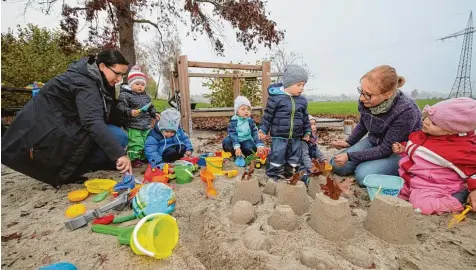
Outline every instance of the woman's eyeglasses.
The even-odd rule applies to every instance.
[[[362,87],[357,87],[357,89],[358,93],[362,96],[367,100],[369,100],[375,95],[365,93],[361,88]]]
[[[124,78],[126,74],[121,73],[114,70],[110,67],[108,66],[106,66],[107,68],[113,72],[116,76],[117,77]]]

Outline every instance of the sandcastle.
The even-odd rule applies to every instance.
[[[332,241],[337,241],[346,239],[352,237],[354,234],[354,230],[351,219],[351,214],[348,200],[342,197],[334,200],[322,193],[318,193],[310,208],[310,216],[309,225],[317,232],[325,238]]]
[[[276,186],[276,192],[277,200],[276,205],[289,205],[292,209],[296,215],[300,216],[308,211],[309,207],[310,200],[308,196],[306,187],[304,183],[300,181],[293,185],[288,184],[285,182],[278,182]]]
[[[231,203],[233,206],[236,202],[241,201],[248,201],[252,204],[256,204],[260,202],[261,200],[261,191],[259,187],[258,181],[256,178],[252,178],[249,180],[240,180],[236,181],[235,186],[235,190],[233,194],[233,198],[231,199]]]
[[[268,223],[273,229],[280,230],[294,231],[297,227],[297,219],[291,207],[287,205],[277,205],[273,213],[268,219]]]
[[[248,201],[245,201],[241,200],[243,201],[238,201],[233,207],[231,216],[231,220],[236,223],[241,224],[247,224],[254,219],[255,215],[255,213],[253,205]]]
[[[313,199],[315,199],[317,193],[321,192],[321,188],[320,185],[322,185],[326,184],[326,177],[322,175],[321,175],[317,177],[311,177],[308,186],[308,195]]]
[[[410,203],[393,196],[379,195],[378,194],[372,202],[366,218],[364,222],[364,228],[376,236],[393,244],[415,244],[417,241],[415,230],[415,222],[413,208]]]

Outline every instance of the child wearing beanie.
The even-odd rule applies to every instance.
[[[307,100],[301,95],[308,78],[306,70],[299,66],[295,65],[289,65],[284,68],[283,82],[278,84],[271,85],[268,90],[269,96],[265,110],[262,118],[259,132],[259,136],[262,141],[269,132],[272,138],[271,152],[268,156],[269,164],[266,171],[267,176],[272,180],[277,181],[280,177],[289,178],[298,168],[302,161],[302,145],[301,140],[309,141],[311,133],[311,129],[307,107]]]
[[[160,119],[155,126],[155,128],[150,131],[145,143],[145,154],[152,168],[163,167],[164,164],[173,162],[185,156],[190,157],[193,151],[193,147],[189,138],[185,132],[180,126],[181,117],[180,112],[173,108],[171,108],[163,111]]]
[[[440,102],[432,106],[426,106],[423,111],[424,115],[423,127],[421,131],[417,131],[410,134],[408,142],[404,143],[394,143],[392,147],[394,153],[401,154],[402,158],[399,163],[399,174],[405,181],[399,197],[410,202],[417,211],[423,214],[441,214],[447,212],[461,212],[468,196],[474,210],[476,205],[476,100],[469,98],[455,98]]]
[[[259,139],[258,134],[258,130],[254,121],[251,117],[251,103],[245,96],[238,96],[234,102],[234,109],[235,115],[232,117],[227,129],[228,135],[222,143],[224,151],[230,152],[235,156],[248,156],[255,152],[261,153],[264,148],[264,144]]]
[[[141,166],[145,159],[144,152],[143,154],[145,140],[151,128],[152,117],[159,120],[161,116],[156,111],[151,102],[151,98],[145,90],[146,84],[146,76],[141,72],[140,67],[136,65],[130,70],[128,77],[128,84],[123,84],[121,87],[121,92],[119,96],[117,108],[121,115],[124,127],[127,129],[128,137],[128,155],[132,162],[132,166],[136,168]]]

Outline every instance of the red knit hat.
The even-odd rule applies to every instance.
[[[465,97],[460,98],[455,98],[443,101],[440,102],[432,106],[426,105],[423,112],[427,114],[431,121],[437,126],[455,134],[471,132],[476,130],[476,100]]]
[[[140,81],[144,83],[145,86],[146,84],[146,76],[141,71],[141,69],[139,65],[136,65],[132,67],[128,75],[127,81],[128,79],[128,85],[131,87],[136,82]]]

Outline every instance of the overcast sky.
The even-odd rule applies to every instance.
[[[381,0],[270,0],[267,5],[271,18],[276,21],[279,28],[285,30],[285,49],[302,55],[315,77],[308,82],[308,88],[315,89],[312,94],[355,94],[360,77],[376,65],[387,64],[394,66],[399,74],[408,80],[402,90],[409,91],[415,88],[424,91],[449,92],[454,81],[459,60],[463,37],[441,41],[437,39],[464,29],[471,10],[476,11],[476,0],[403,0],[397,1]],[[246,53],[241,45],[234,40],[234,31],[228,26],[224,29],[229,36],[224,58],[216,56],[206,37],[200,37],[195,41],[186,35],[186,27],[180,27],[180,34],[183,45],[182,52],[188,55],[189,60],[223,62],[254,62],[265,58],[269,53],[268,49],[261,49],[257,52]],[[59,11],[51,16],[44,16],[38,11],[30,10],[23,16],[23,1],[18,0],[1,2],[2,32],[18,24],[32,23],[51,28],[58,27],[59,21]],[[191,79],[192,94],[203,92],[198,79]],[[141,32],[140,41],[146,41],[155,35]],[[476,68],[472,68],[472,81],[476,81]],[[87,34],[83,30],[82,37]]]

